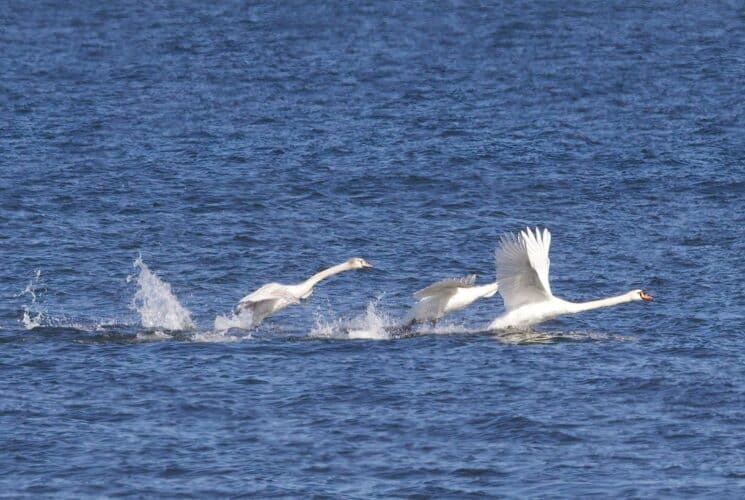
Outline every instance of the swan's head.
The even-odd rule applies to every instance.
[[[653,297],[643,290],[639,289],[635,290],[632,290],[632,291],[628,293],[632,296],[633,300],[648,301],[652,301]]]
[[[350,259],[346,262],[347,266],[351,269],[373,268],[373,266],[365,260],[359,257],[355,257]]]

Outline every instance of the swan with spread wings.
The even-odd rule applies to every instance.
[[[475,285],[475,275],[471,274],[461,278],[454,278],[442,280],[412,294],[418,301],[409,312],[404,320],[404,325],[410,326],[416,323],[429,322],[434,325],[438,320],[447,314],[463,309],[475,301],[483,297],[490,297],[494,295],[499,287],[497,282],[481,285]]]
[[[512,328],[525,328],[561,315],[572,314],[594,309],[635,301],[652,301],[652,297],[643,290],[636,289],[620,295],[603,299],[577,303],[563,300],[552,294],[549,281],[549,249],[551,241],[551,235],[548,229],[527,228],[516,235],[509,233],[502,236],[495,254],[499,292],[504,302],[505,312],[489,324],[489,330],[496,330]]]
[[[322,280],[339,273],[354,269],[372,268],[373,266],[363,259],[356,257],[342,263],[319,272],[302,282],[294,285],[286,285],[278,283],[267,283],[241,299],[235,309],[235,315],[241,315],[247,311],[251,312],[251,326],[256,326],[267,317],[289,306],[309,297],[312,293],[315,285]]]

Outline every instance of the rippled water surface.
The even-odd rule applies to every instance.
[[[743,245],[745,214],[745,12],[738,2],[699,3],[657,2],[279,2],[157,2],[144,5],[10,1],[0,18],[0,409],[0,491],[10,496],[101,497],[241,496],[451,497],[742,497],[745,485],[745,383]],[[499,295],[479,302],[435,326],[402,336],[389,329],[412,304],[411,292],[442,278],[476,272],[480,283],[494,279],[493,253],[498,235],[530,225],[552,229],[552,291],[569,300],[587,300],[643,287],[656,298],[547,322],[532,331],[498,335],[483,330],[503,308]],[[350,271],[319,284],[309,302],[283,310],[250,332],[231,312],[239,298],[267,281],[295,282],[355,255],[376,265],[370,272]]]

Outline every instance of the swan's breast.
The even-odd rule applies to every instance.
[[[545,301],[526,305],[514,310],[508,312],[498,317],[489,325],[489,329],[523,328],[548,320],[561,314],[557,309],[557,305],[550,301]]]

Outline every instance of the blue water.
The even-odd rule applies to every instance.
[[[581,2],[146,2],[152,6],[10,1],[0,19],[0,492],[13,497],[333,496],[338,497],[742,497],[745,489],[745,295],[743,272],[745,208],[745,12],[739,2]],[[638,302],[546,322],[530,333],[501,337],[483,329],[503,308],[499,296],[483,300],[410,338],[391,338],[383,327],[406,314],[412,292],[442,278],[476,272],[480,283],[494,278],[493,253],[499,234],[527,226],[546,226],[553,232],[551,278],[554,294],[572,300],[594,299],[642,287],[656,298],[652,304]],[[267,281],[295,282],[355,255],[374,263],[372,272],[347,272],[321,283],[308,303],[283,310],[252,331],[215,329],[242,296]]]

